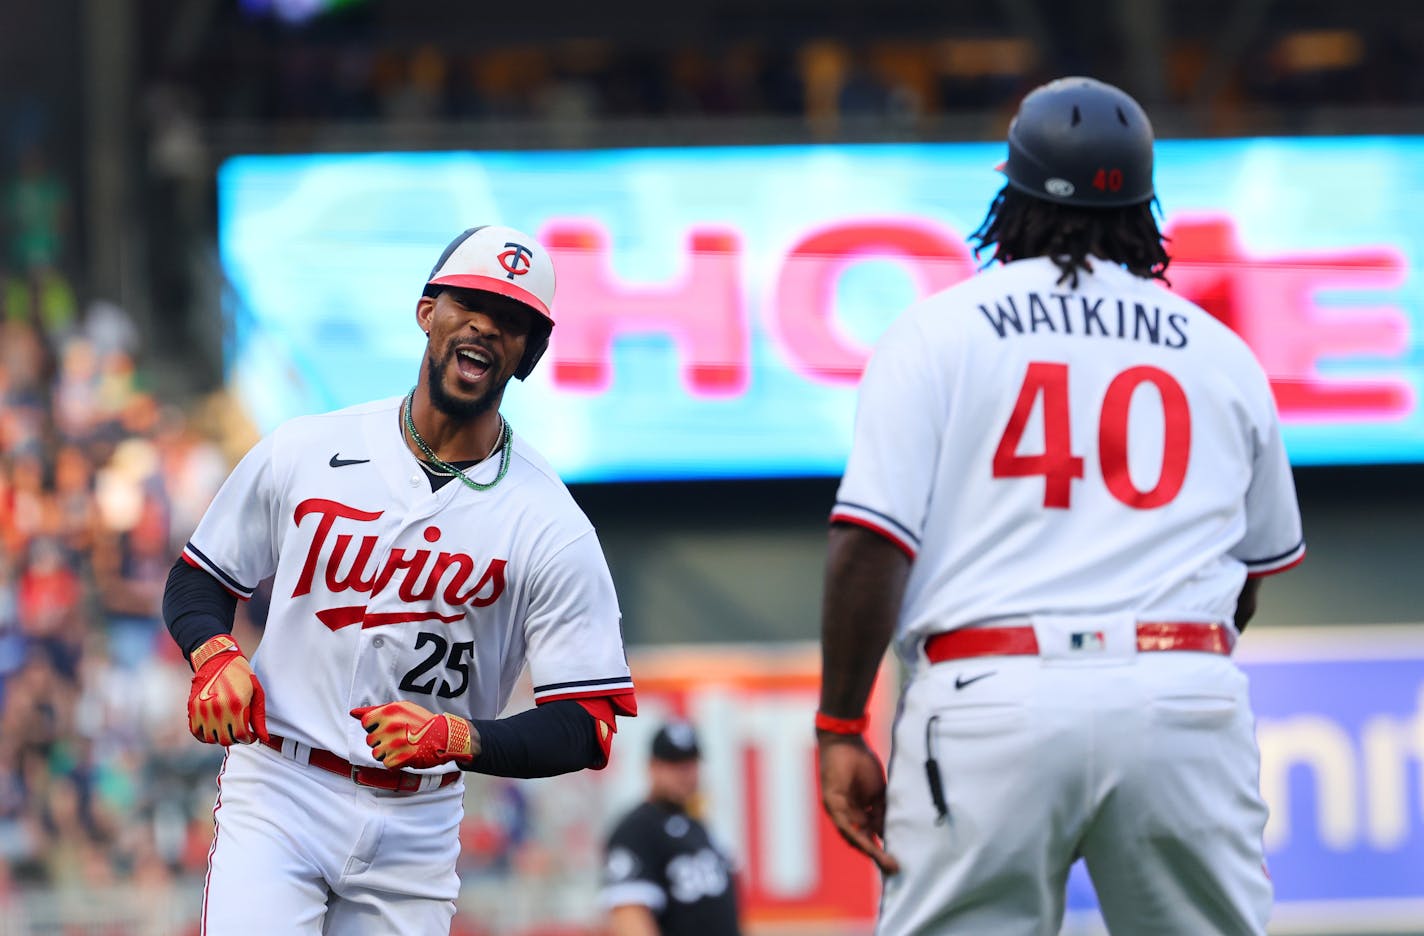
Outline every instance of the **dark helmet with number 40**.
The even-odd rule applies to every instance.
[[[1034,197],[1058,203],[1084,207],[1119,207],[1145,202],[1153,198],[1153,129],[1144,111],[1133,98],[1118,88],[1088,77],[1066,77],[1041,86],[1025,96],[1008,130],[1009,157],[1002,168],[1011,186]]]

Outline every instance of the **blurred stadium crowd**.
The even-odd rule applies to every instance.
[[[136,898],[204,865],[214,772],[220,753],[191,744],[182,707],[187,671],[160,620],[159,605],[168,566],[230,465],[218,434],[206,432],[205,400],[185,410],[153,396],[137,363],[139,335],[128,315],[108,302],[81,303],[82,292],[63,271],[69,257],[67,188],[31,150],[5,190],[7,246],[0,283],[0,615],[0,908],[26,885],[44,883],[61,890],[93,891],[123,879],[135,888]]]

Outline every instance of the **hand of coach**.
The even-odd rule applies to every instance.
[[[861,737],[818,733],[818,749],[823,808],[839,833],[850,845],[872,859],[884,875],[893,875],[899,872],[899,862],[883,848],[886,801],[886,779],[884,769],[879,759]]]
[[[260,683],[237,644],[229,635],[218,635],[209,639],[191,653],[190,662],[194,670],[188,703],[189,730],[201,742],[228,745],[269,739],[265,717],[265,695]]]
[[[351,709],[350,715],[360,720],[375,759],[390,769],[431,767],[452,761],[468,764],[480,753],[479,740],[468,721],[450,714],[437,715],[411,701],[399,701]]]

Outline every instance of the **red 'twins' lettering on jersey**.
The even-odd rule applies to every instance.
[[[632,701],[632,683],[622,645],[616,592],[593,527],[546,461],[515,433],[505,476],[495,488],[477,492],[455,483],[433,491],[419,462],[403,443],[398,422],[402,398],[394,397],[335,412],[298,417],[279,427],[251,448],[223,485],[184,550],[186,560],[210,572],[239,598],[251,597],[260,581],[272,579],[272,598],[262,639],[251,664],[266,690],[269,729],[293,741],[338,753],[353,763],[379,767],[350,708],[397,699],[415,699],[430,710],[470,718],[495,718],[502,712],[527,669],[536,702],[604,696]],[[502,459],[488,459],[470,470],[481,483],[493,482]],[[358,466],[333,469],[328,460],[333,451],[364,461]]]
[[[473,587],[465,588],[476,568],[476,560],[467,554],[421,549],[410,551],[393,547],[379,566],[371,561],[378,544],[378,536],[343,531],[331,536],[338,520],[350,521],[352,525],[369,523],[381,517],[383,511],[364,511],[330,499],[310,498],[297,505],[292,521],[300,527],[305,517],[319,515],[292,598],[310,594],[320,570],[325,588],[334,594],[351,591],[380,595],[399,571],[398,597],[411,604],[433,601],[442,582],[441,601],[454,609],[464,605],[483,608],[495,602],[505,590],[507,559],[491,558]],[[390,624],[426,620],[454,623],[465,615],[461,610],[448,615],[432,609],[366,614],[365,604],[331,608],[316,612],[317,617],[332,631],[360,622],[363,629]],[[438,542],[442,532],[433,524],[424,530],[426,542]],[[357,542],[354,558],[346,559],[353,542]]]

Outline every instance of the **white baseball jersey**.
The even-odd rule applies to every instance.
[[[527,659],[537,702],[631,693],[613,583],[593,528],[556,475],[537,453],[515,435],[507,475],[491,490],[475,491],[455,479],[433,493],[426,474],[404,444],[398,422],[399,398],[291,420],[255,446],[227,479],[183,552],[187,561],[209,572],[240,598],[248,598],[259,581],[275,574],[267,630],[251,662],[266,692],[268,725],[272,733],[339,754],[354,764],[377,766],[351,708],[402,700],[470,719],[499,716]],[[493,481],[500,459],[494,456],[466,472],[473,481]],[[451,763],[417,772],[436,773],[458,769]]]
[[[1058,284],[1060,269],[1046,257],[1001,265],[909,308],[880,340],[862,379],[853,447],[831,518],[875,529],[914,558],[899,622],[898,649],[909,660],[923,636],[976,622],[1016,615],[1134,613],[1142,619],[1230,622],[1244,577],[1281,571],[1303,558],[1304,546],[1292,479],[1268,380],[1244,341],[1208,313],[1158,285],[1101,260],[1073,291]]]

